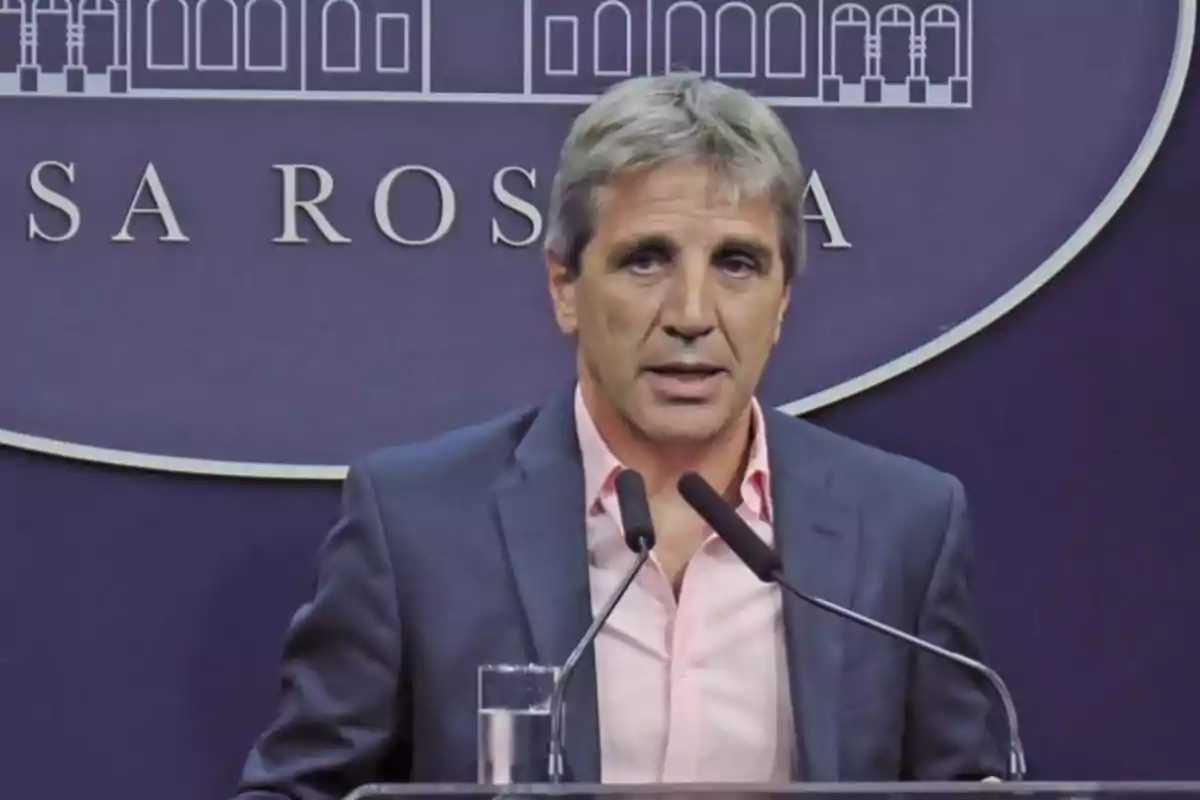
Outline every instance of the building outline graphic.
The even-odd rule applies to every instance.
[[[506,0],[523,56],[521,74],[504,87],[473,87],[460,69],[441,70],[453,52],[431,50],[438,23],[427,0],[0,0],[0,96],[97,98],[108,97],[481,103],[584,104],[619,79],[686,68],[746,87],[772,105],[960,109],[972,108],[974,0],[691,0]]]
[[[243,60],[244,68],[249,72],[287,72],[288,43],[286,34],[288,22],[287,7],[283,0],[250,0],[244,8],[243,13],[243,28],[245,35],[243,42],[244,54]],[[251,46],[254,31],[252,11],[259,3],[268,4],[273,3],[279,12],[279,39],[281,44],[279,58],[274,64],[256,64]]]
[[[741,78],[758,78],[756,67],[758,63],[759,41],[755,10],[744,2],[732,2],[721,6],[714,17],[715,55],[714,77],[718,79]],[[728,24],[729,17],[735,14],[741,14],[750,20],[750,25],[747,48],[741,52],[749,56],[749,68],[739,70],[727,67],[725,63],[725,57],[728,51],[722,47],[722,37]],[[802,37],[797,45],[802,48],[804,44]],[[672,39],[667,35],[668,42]],[[766,40],[771,42],[771,36]]]
[[[185,71],[190,67],[191,44],[191,34],[190,15],[186,14],[187,6],[183,4],[183,0],[149,0],[147,7],[147,24],[145,37],[146,69],[154,71]],[[166,27],[161,20],[161,13],[158,9],[171,4],[179,5],[185,12],[181,17],[182,35],[180,39],[181,53],[179,60],[174,62],[159,62],[154,55],[161,50],[161,33],[155,33]],[[38,39],[37,19],[35,14],[33,36]],[[197,14],[202,11],[206,0],[200,0],[200,4],[197,8]],[[118,8],[117,17],[120,20],[120,12]]]
[[[575,77],[579,75],[579,52],[578,47],[571,48],[570,66],[556,66],[554,57],[555,49],[548,45],[544,50],[544,75],[555,77]],[[565,15],[549,15],[544,18],[544,41],[549,42],[555,41],[554,29],[569,30],[572,41],[577,41],[579,34],[579,18]]]
[[[633,22],[630,10],[619,0],[606,0],[595,9],[593,28],[593,74],[602,77],[612,77],[619,80],[633,76]],[[625,45],[623,49],[625,66],[620,69],[613,69],[601,65],[603,50],[600,34],[604,28],[603,23],[606,15],[611,17],[614,12],[619,13],[623,22],[622,26],[624,33]]]

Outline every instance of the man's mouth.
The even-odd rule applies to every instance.
[[[715,365],[688,363],[670,363],[648,367],[646,371],[656,375],[684,380],[698,380],[710,377],[725,372],[724,368]]]
[[[715,397],[727,372],[724,368],[710,364],[686,363],[665,363],[646,368],[645,373],[655,394],[665,401],[673,403],[700,404],[711,402]]]

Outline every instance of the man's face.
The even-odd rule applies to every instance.
[[[577,336],[581,385],[597,417],[621,417],[637,435],[657,442],[703,442],[730,430],[746,411],[780,331],[789,296],[779,249],[780,236],[773,206],[768,197],[738,198],[708,168],[683,162],[622,178],[599,191],[592,238],[582,254],[579,275],[572,278],[565,265],[550,258],[550,285],[560,329]]]

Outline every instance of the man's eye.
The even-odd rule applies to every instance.
[[[665,254],[652,250],[641,250],[630,254],[621,260],[621,268],[637,273],[650,273],[660,268],[666,261]]]
[[[718,261],[720,268],[730,274],[741,276],[762,273],[762,264],[758,259],[751,256],[739,254],[729,254],[721,257]]]

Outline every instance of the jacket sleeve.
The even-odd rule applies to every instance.
[[[401,633],[392,561],[369,472],[363,465],[352,467],[344,483],[342,515],[320,548],[315,593],[294,615],[284,639],[281,672],[281,698],[276,717],[255,743],[245,763],[237,800],[332,800],[343,797],[361,784],[376,780],[385,759],[402,763],[389,765],[390,779],[407,772],[409,745],[401,676]]]
[[[913,649],[913,665],[907,699],[904,749],[906,778],[917,780],[972,780],[1005,776],[1003,749],[999,746],[996,731],[1004,731],[998,698],[985,677],[961,665]],[[957,479],[949,477],[943,537],[919,616],[916,636],[976,660],[982,660],[971,593],[972,565],[971,527],[964,489]]]

